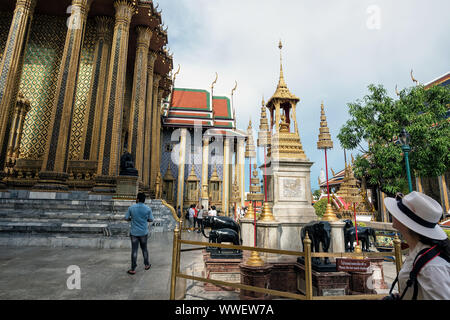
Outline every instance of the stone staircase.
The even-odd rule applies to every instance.
[[[0,192],[0,246],[39,246],[62,247],[121,248],[130,248],[129,231],[129,222],[123,219],[129,206],[135,203],[135,201],[114,199],[110,196],[104,195],[93,195],[83,191],[75,191],[67,193],[37,192],[32,192],[24,190],[11,190],[4,192]],[[160,200],[147,200],[146,204],[151,207],[155,219],[150,228],[150,232],[171,232],[175,226],[175,222],[169,209],[162,205]]]

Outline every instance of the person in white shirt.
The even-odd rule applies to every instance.
[[[414,291],[412,287],[408,288],[407,283],[414,265],[414,261],[433,249],[439,253],[431,255],[430,259],[420,270],[417,276],[417,299],[422,300],[450,300],[450,241],[445,233],[438,223],[442,215],[443,210],[439,203],[430,197],[420,192],[413,191],[403,197],[393,198],[386,198],[384,201],[386,207],[392,216],[393,223],[393,227],[399,231],[409,246],[409,252],[398,275],[399,291],[399,295],[393,295],[393,299],[397,299],[402,296],[405,299],[412,299]]]
[[[211,210],[208,212],[208,216],[217,216],[217,212],[215,206],[211,206]]]
[[[188,232],[189,232],[194,229],[194,225],[195,205],[191,205],[189,209],[189,219]]]
[[[199,210],[197,214],[197,222],[199,230],[196,232],[201,233],[201,231],[203,223],[204,208],[204,207],[205,206],[201,205]]]

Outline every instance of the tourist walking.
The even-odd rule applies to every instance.
[[[392,216],[393,227],[399,231],[409,246],[409,252],[397,277],[392,286],[388,299],[450,300],[450,241],[444,231],[438,224],[443,211],[439,203],[430,197],[420,192],[413,191],[403,197],[391,198],[385,198],[384,204]],[[399,282],[399,294],[391,294],[396,282]]]
[[[192,204],[189,209],[189,223],[188,232],[189,232],[194,229],[194,225],[195,205]]]
[[[151,266],[149,262],[149,257],[147,247],[147,241],[149,229],[148,223],[153,221],[154,219],[151,208],[145,205],[145,199],[146,197],[144,193],[138,193],[136,203],[129,208],[125,216],[125,220],[131,221],[130,235],[132,248],[131,255],[131,269],[127,271],[130,274],[134,275],[137,264],[137,255],[139,246],[141,248],[144,260],[144,264],[145,270],[149,270]]]
[[[201,207],[197,215],[197,223],[199,228],[197,232],[200,233],[201,233],[201,229],[203,224],[203,221],[204,207],[202,204]]]

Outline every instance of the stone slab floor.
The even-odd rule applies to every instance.
[[[133,276],[126,273],[130,266],[131,249],[90,249],[82,248],[12,247],[0,247],[0,299],[36,300],[40,299],[47,300],[69,299],[86,300],[169,300],[172,242],[173,233],[152,233],[148,242],[149,254],[152,267],[148,272],[144,270],[142,255],[139,250],[137,273]],[[237,292],[206,292],[203,288],[203,283],[187,280],[184,284],[179,286],[187,289],[185,299],[192,300],[219,300],[240,299]],[[182,263],[181,268],[183,273],[202,277],[203,265],[201,251],[189,251],[182,254]],[[72,274],[67,273],[67,268],[72,265],[79,266],[81,273],[81,289],[68,289],[67,280]],[[385,279],[389,286],[395,276],[395,264],[386,262],[384,270]],[[183,239],[203,241],[201,234],[193,233],[183,233]]]

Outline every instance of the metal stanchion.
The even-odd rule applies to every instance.
[[[176,273],[179,272],[179,239],[180,231],[178,225],[174,231],[173,242],[172,262],[171,277],[170,298],[170,300],[175,300],[176,280]],[[180,226],[181,228],[181,224],[180,222]]]
[[[313,295],[312,288],[312,274],[311,253],[311,241],[309,238],[308,232],[307,234],[306,232],[306,236],[303,242],[305,257],[305,264],[304,262],[305,270],[305,292],[306,300],[312,300]]]

